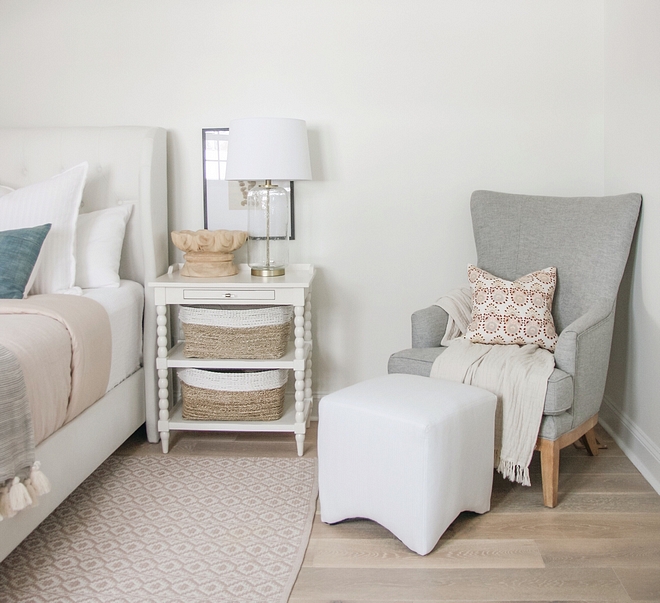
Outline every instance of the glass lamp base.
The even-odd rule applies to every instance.
[[[285,267],[273,268],[269,268],[251,267],[251,275],[255,276],[267,277],[282,276],[285,274]]]
[[[248,237],[247,248],[248,262],[253,276],[270,277],[281,276],[285,274],[285,267],[288,262],[288,226],[289,206],[287,193],[282,187],[272,185],[268,180],[265,185],[254,188],[249,191],[247,200],[248,208]]]

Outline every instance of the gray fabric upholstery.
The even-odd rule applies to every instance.
[[[553,441],[558,439],[562,435],[570,431],[573,427],[573,417],[571,412],[567,411],[558,415],[544,415],[541,424],[539,432],[540,437]]]
[[[555,356],[556,368],[549,379],[540,436],[554,441],[598,412],[604,391],[611,345],[616,297],[640,210],[641,195],[633,194],[597,198],[591,197],[564,198],[517,195],[487,191],[474,191],[471,201],[472,220],[479,267],[495,275],[512,281],[528,273],[552,266],[556,267],[558,281],[552,312],[559,335]],[[432,306],[412,314],[413,348],[392,354],[387,371],[429,375],[433,361],[442,350],[439,346],[447,324],[447,314],[438,307]]]
[[[412,342],[413,348],[431,348],[440,346],[448,323],[448,316],[447,312],[438,306],[434,305],[414,312],[411,318],[412,326]]]
[[[555,368],[548,379],[548,386],[544,406],[544,414],[556,416],[561,414],[570,409],[573,405],[574,385],[573,379],[570,374],[566,373],[560,369]]]
[[[422,348],[414,347],[413,348],[400,351],[391,355],[388,362],[388,373],[398,373],[411,374],[428,377],[430,374],[433,363],[435,360],[445,348],[439,347],[426,347]]]
[[[400,373],[411,374],[429,377],[434,360],[447,348],[441,347],[434,347],[430,348],[412,348],[395,353],[390,358],[388,364],[388,373]],[[559,415],[571,408],[573,401],[573,377],[556,367],[549,379],[544,408],[544,414],[553,415]]]
[[[555,364],[574,377],[574,399],[580,403],[574,403],[572,428],[576,427],[599,411],[604,392],[610,355],[615,312],[615,300],[597,300],[591,309],[561,332],[555,353]]]
[[[641,203],[641,195],[631,194],[600,198],[586,197],[569,198],[516,195],[476,190],[471,198],[471,212],[479,267],[497,276],[511,281],[533,271],[552,266],[556,266],[558,283],[553,304],[553,315],[558,332],[587,312],[597,298],[615,299],[626,262]]]

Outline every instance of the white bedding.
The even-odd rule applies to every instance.
[[[118,288],[83,289],[83,295],[96,301],[104,307],[109,316],[111,329],[112,343],[111,368],[107,392],[136,371],[142,365],[142,330],[144,299],[144,291],[143,286],[136,282],[122,279]]]

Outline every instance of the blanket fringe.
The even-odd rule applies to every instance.
[[[503,477],[513,482],[519,483],[525,486],[531,486],[529,471],[529,467],[524,467],[511,461],[508,461],[500,458],[500,460],[497,466],[497,471],[502,474]]]
[[[12,510],[18,512],[32,505],[32,500],[30,497],[27,489],[18,476],[14,478],[9,490],[9,503]]]
[[[38,495],[34,487],[34,486],[29,478],[28,478],[23,482],[29,496],[32,501],[32,507],[38,506]]]
[[[9,490],[8,486],[2,486],[0,489],[0,518],[8,518],[13,517],[16,513],[11,508],[9,501]]]
[[[49,480],[41,470],[39,461],[36,461],[33,465],[30,472],[30,476],[23,481],[17,476],[12,480],[0,488],[0,522],[4,518],[10,518],[16,515],[20,511],[29,507],[37,506],[39,497],[50,492],[51,488]]]
[[[32,467],[29,479],[31,482],[34,489],[38,496],[46,494],[51,491],[51,485],[48,479],[40,469],[40,462],[36,460]]]

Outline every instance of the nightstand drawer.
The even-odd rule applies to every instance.
[[[247,300],[275,300],[275,290],[239,290],[217,289],[183,289],[183,298],[186,300]]]

